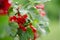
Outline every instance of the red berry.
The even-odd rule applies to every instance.
[[[13,22],[13,17],[9,17],[9,21],[12,22]]]
[[[35,27],[31,25],[33,24],[30,23],[30,27],[32,30],[34,35],[34,39],[32,40],[36,40],[37,36],[37,31]]]
[[[23,30],[24,31],[28,30],[27,29],[27,28],[20,24],[19,23],[19,28]]]
[[[46,12],[42,10],[41,9],[40,14],[43,18],[46,14]]]
[[[13,16],[13,19],[16,20],[16,16]]]
[[[10,0],[0,0],[0,15],[6,15],[8,12],[8,10],[11,5],[8,1]]]
[[[18,23],[24,24],[24,21],[22,17],[18,17],[18,19],[17,17]]]
[[[28,17],[26,13],[25,15],[21,16],[25,19]]]
[[[21,22],[21,17],[16,19],[18,20],[17,21],[19,24],[23,22]]]
[[[15,21],[14,20],[12,15],[10,18],[9,16],[9,21],[11,22]]]
[[[30,27],[34,33],[37,31],[35,27],[30,24]]]
[[[35,8],[40,9],[44,9],[44,5],[42,4],[40,4],[35,6],[37,7]]]
[[[18,19],[19,23],[24,24],[26,21],[27,15],[26,14],[22,16],[18,16],[17,21]],[[19,15],[20,15],[20,14],[19,13]]]
[[[34,40],[36,40],[37,36],[37,33],[34,33]]]
[[[16,16],[11,16],[9,19],[9,21],[13,22],[16,21]]]
[[[22,30],[25,31],[28,29],[25,27],[23,27]]]

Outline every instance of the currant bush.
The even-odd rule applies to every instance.
[[[47,34],[49,32],[48,23],[48,19],[46,15],[46,13],[44,7],[45,5],[43,4],[47,1],[49,0],[0,0],[0,14],[1,20],[3,18],[4,19],[3,15],[4,16],[8,16],[6,17],[7,19],[8,20],[6,25],[9,25],[7,26],[5,31],[7,31],[5,32],[9,34],[6,36],[9,36],[13,38],[13,40],[17,40],[15,38],[17,37],[18,40],[35,40],[43,34]],[[3,23],[5,23],[4,21]],[[2,16],[2,17],[1,18],[1,16]],[[1,23],[2,23],[2,22],[1,21]],[[2,26],[3,26],[3,25],[2,24]],[[1,30],[2,30],[2,29],[1,28]],[[0,35],[0,37],[1,37],[1,36]]]

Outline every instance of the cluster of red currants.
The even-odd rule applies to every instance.
[[[9,0],[0,0],[0,15],[6,15],[8,12],[8,10],[11,5],[11,3],[9,3]]]
[[[26,22],[27,16],[27,14],[26,14],[22,16],[18,13],[18,14],[17,18],[16,16],[13,16],[9,18],[10,22],[14,22],[18,23],[20,29],[23,29],[21,30],[26,31],[26,27],[25,27],[22,25]]]
[[[40,4],[36,5],[36,7],[39,11],[40,14],[43,18],[46,14],[46,12],[44,10],[44,4]]]
[[[20,29],[25,32],[27,29],[28,28],[23,25],[25,24],[28,17],[27,13],[26,15],[25,13],[23,16],[18,12],[18,14],[17,12],[18,16],[15,16],[9,17],[9,21],[11,22],[15,22],[18,23],[19,29]],[[26,25],[29,25],[32,30],[32,31],[34,35],[34,39],[32,40],[35,40],[37,37],[37,32],[36,28],[31,24],[33,23],[30,23]]]

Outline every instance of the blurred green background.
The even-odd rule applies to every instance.
[[[47,13],[47,17],[48,15],[50,26],[49,24],[50,33],[48,33],[48,35],[43,36],[39,39],[44,40],[60,40],[60,29],[59,24],[59,20],[60,8],[60,0],[51,0],[51,1],[46,3],[45,8],[45,9]]]

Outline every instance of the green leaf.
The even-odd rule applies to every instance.
[[[25,5],[29,4],[29,0],[18,0],[20,1],[16,0],[13,0],[14,3],[18,2],[17,3],[20,5],[26,6]]]
[[[13,12],[13,8],[12,6],[9,10],[9,13]]]
[[[18,24],[14,22],[10,23],[9,22],[10,29],[9,27],[10,30],[9,31],[10,35],[14,37],[17,33]]]
[[[12,7],[8,10],[9,14],[7,15],[11,16],[15,15],[15,12],[13,12],[13,7]]]
[[[37,9],[33,7],[32,6],[29,10],[28,8],[29,14],[28,12],[29,17],[33,20],[37,20],[40,21],[41,19],[40,20],[40,15]]]
[[[29,27],[26,32],[27,32],[29,38],[33,39],[34,35],[33,37],[33,33],[31,29]]]
[[[32,6],[29,10],[28,8],[29,11],[36,14],[37,16],[39,14],[37,9],[33,7]]]
[[[34,35],[33,37],[33,33],[31,29],[29,27],[26,32],[24,32],[20,29],[19,28],[18,34],[20,38],[20,40],[28,40],[29,38],[33,39]]]

